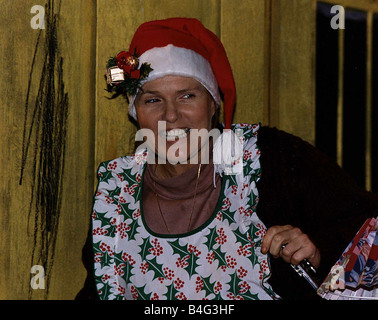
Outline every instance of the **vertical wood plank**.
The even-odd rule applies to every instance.
[[[1,134],[0,145],[1,154],[0,165],[0,172],[2,179],[0,186],[0,222],[1,228],[0,237],[0,264],[2,268],[0,275],[0,299],[26,299],[29,286],[31,241],[32,239],[27,229],[28,207],[30,200],[30,176],[25,174],[24,185],[19,187],[25,98],[30,67],[34,51],[34,44],[38,36],[38,31],[31,29],[30,25],[32,1],[2,1],[0,22],[1,30],[8,30],[8,32],[2,32],[0,36],[0,55],[2,59],[0,66],[1,75],[0,80],[0,130]]]
[[[281,129],[297,135],[312,143],[315,141],[315,31],[316,13],[314,0],[291,0],[289,1],[272,1],[272,47],[271,51],[272,67],[271,78],[272,76],[271,99],[271,124]]]
[[[266,103],[265,95],[266,81],[266,43],[269,39],[269,35],[265,31],[265,11],[266,9],[264,0],[248,1],[240,1],[222,0],[221,15],[221,40],[225,47],[234,75],[237,91],[237,101],[234,116],[234,123],[242,122],[247,123],[254,123],[261,122],[268,125],[269,120],[264,117],[264,107]]]
[[[32,290],[31,299],[72,299],[81,287],[85,278],[85,271],[81,261],[81,250],[86,237],[93,194],[93,132],[94,106],[95,16],[95,2],[90,0],[66,0],[62,2],[60,21],[58,23],[58,50],[64,60],[63,64],[65,89],[69,97],[69,109],[66,148],[63,197],[55,256],[50,282],[49,294],[46,298],[46,290]],[[31,28],[30,21],[33,16],[30,11],[35,2],[30,0],[1,1],[0,24],[2,30],[0,44],[1,67],[0,90],[0,130],[2,137],[0,141],[1,158],[0,163],[0,172],[2,179],[0,186],[0,224],[2,228],[0,246],[1,251],[0,262],[2,269],[0,276],[0,299],[29,299],[31,258],[33,247],[34,207],[28,221],[28,214],[31,192],[33,158],[29,155],[25,168],[23,183],[19,185],[23,135],[24,111],[30,68],[39,31]],[[42,68],[42,60],[38,52],[31,89],[31,102],[35,99]],[[35,145],[30,145],[31,155]],[[41,1],[39,5],[44,5],[46,1]]]
[[[69,111],[67,135],[67,149],[65,157],[65,166],[63,200],[61,217],[56,248],[55,260],[51,278],[49,299],[73,299],[83,285],[86,277],[86,271],[81,261],[82,253],[82,248],[85,242],[89,225],[94,193],[94,145],[95,89],[96,15],[96,0],[63,0],[61,10],[61,20],[59,24],[58,36],[61,42],[61,53],[64,60],[64,78],[66,89],[69,95]]]

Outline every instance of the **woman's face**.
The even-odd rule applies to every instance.
[[[161,158],[165,157],[170,163],[185,163],[195,155],[200,154],[205,142],[195,137],[199,130],[204,129],[208,132],[211,130],[212,118],[216,110],[216,105],[213,99],[209,93],[199,82],[192,78],[179,76],[167,76],[148,82],[142,87],[135,100],[135,104],[138,122],[141,129],[150,129],[154,135],[154,147],[146,141],[150,148],[154,148],[156,154]]]

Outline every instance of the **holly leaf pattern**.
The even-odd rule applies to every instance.
[[[106,228],[107,234],[107,236],[110,237],[114,237],[116,232],[116,227],[115,225],[111,225],[110,222],[107,229]]]
[[[185,269],[188,271],[189,277],[192,277],[193,274],[195,274],[195,270],[198,265],[197,261],[198,261],[199,258],[194,253],[190,253],[189,255],[189,259],[186,261],[188,261],[188,265]]]
[[[135,240],[136,230],[136,229],[138,226],[137,220],[135,220],[133,219],[131,223],[127,225],[131,228],[130,229],[127,233],[130,240]]]
[[[114,200],[114,196],[118,196],[120,194],[121,188],[119,187],[114,188],[116,189],[110,190],[109,191],[109,192],[108,196]]]
[[[124,264],[124,266],[125,267],[121,268],[123,272],[123,278],[128,279],[129,279],[131,268],[132,270],[132,266],[129,260],[127,258],[126,262],[125,259],[122,258],[123,252],[119,252],[114,254],[114,259],[117,263],[117,266]]]
[[[148,270],[150,270],[154,271],[154,275],[153,280],[160,277],[165,277],[163,270],[163,264],[159,264],[156,259],[157,259],[156,255],[152,260],[148,260]]]
[[[143,240],[142,244],[138,247],[140,247],[140,254],[143,260],[147,255],[148,255],[150,251],[149,249],[153,247],[150,241],[150,237],[146,237],[148,238],[142,238]]]
[[[173,241],[169,242],[170,245],[175,253],[179,255],[181,261],[182,260],[187,261],[187,265],[183,268],[188,271],[190,278],[194,273],[195,275],[195,270],[198,265],[197,261],[199,260],[197,252],[193,249],[189,250],[190,244],[183,245],[185,246],[180,245],[179,241],[180,239],[175,240],[177,241]]]
[[[133,286],[138,295],[138,300],[151,300],[151,293],[147,294],[146,292],[145,294],[145,288],[146,284],[143,286],[139,287]]]
[[[100,299],[104,299],[105,296],[106,298],[109,293],[111,288],[111,286],[106,282],[102,282],[101,277],[95,276],[95,279],[99,279],[97,281],[101,282],[103,285],[102,287],[98,292]]]
[[[100,171],[98,174],[98,178],[99,182],[103,182],[108,183],[109,179],[113,178],[112,172],[107,170],[105,166],[105,171]]]
[[[168,301],[169,300],[175,300],[176,298],[177,293],[179,293],[179,291],[175,288],[173,280],[172,283],[168,286],[167,287],[167,293],[165,295]]]
[[[234,233],[237,239],[243,247],[244,246],[247,244],[251,243],[251,242],[248,238],[248,233],[241,234],[243,233],[239,232],[239,228],[235,230]]]
[[[259,300],[258,295],[259,294],[253,294],[248,290],[246,293],[241,295],[244,299],[245,300]]]
[[[179,255],[181,259],[188,254],[187,248],[186,244],[185,246],[180,245],[179,241],[181,240],[179,239],[175,240],[177,241],[170,241],[169,243],[172,248],[174,253]]]
[[[110,255],[108,249],[110,249],[100,242],[93,244],[93,250],[96,257],[96,253],[99,254],[99,261],[101,268],[107,266],[113,262],[113,258],[114,256],[112,251]]]
[[[254,239],[258,239],[261,237],[256,235],[256,234],[259,230],[259,229],[256,225],[252,224],[251,223],[250,230],[250,235],[252,242],[256,243],[255,242]]]
[[[210,232],[207,237],[207,242],[206,240],[205,244],[210,252],[210,249],[211,251],[213,247],[216,242],[215,240],[218,235],[216,229],[216,227],[210,229]]]
[[[226,219],[228,220],[230,225],[237,222],[235,220],[234,217],[235,212],[234,214],[234,212],[230,212],[230,210],[228,209],[222,211],[222,216],[223,220]]]
[[[239,284],[240,280],[237,275],[237,271],[234,272],[234,273],[230,275],[231,277],[230,281],[227,283],[230,287],[229,291],[233,293],[235,296],[238,295],[240,290],[239,289],[238,282]]]
[[[230,287],[229,291],[235,296],[238,296],[245,300],[258,300],[258,294],[252,294],[249,289],[243,290],[241,290],[241,288],[240,284],[242,281],[238,276],[236,270],[231,276],[231,280],[227,283]]]
[[[225,258],[226,254],[221,251],[221,246],[217,247],[219,248],[213,250],[214,254],[214,260],[218,260],[219,261],[218,268],[223,267],[223,268],[227,267],[226,256]]]
[[[205,290],[205,297],[211,296],[210,295],[215,293],[214,286],[216,282],[217,281],[212,282],[210,281],[211,275],[208,277],[202,277],[201,279],[203,284],[202,289],[203,290]],[[216,295],[215,301],[220,299],[220,294],[219,291]]]
[[[159,277],[165,277],[164,274],[162,267],[163,269],[163,264],[159,264],[157,261],[157,256],[155,256],[151,259],[147,259],[147,256],[154,250],[151,250],[155,247],[151,244],[150,237],[146,237],[148,238],[143,238],[143,242],[140,246],[141,252],[140,250],[140,254],[143,260],[148,262],[148,270],[150,270],[154,271],[154,275],[153,280]]]
[[[115,233],[115,226],[110,223],[111,219],[112,218],[106,218],[105,215],[109,212],[102,212],[94,211],[95,215],[96,213],[97,221],[100,221],[100,227],[107,231],[106,234],[109,237],[113,237]]]

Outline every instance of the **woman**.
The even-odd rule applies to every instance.
[[[94,258],[94,267],[89,261],[86,285],[77,298],[96,297],[93,286],[95,282],[98,297],[102,299],[251,299],[316,298],[315,291],[292,271],[290,264],[295,265],[306,259],[318,269],[323,279],[363,221],[378,208],[378,197],[358,189],[341,170],[308,144],[297,138],[275,129],[243,124],[230,125],[235,101],[235,87],[232,72],[224,49],[218,38],[195,19],[175,18],[146,23],[137,28],[128,53],[123,52],[109,62],[108,84],[118,93],[125,93],[130,97],[129,113],[137,122],[144,142],[133,155],[102,163],[98,170],[99,184],[95,199],[92,226],[85,252],[87,262]],[[194,138],[198,132],[210,132],[219,128],[217,119],[220,107],[220,90],[223,94],[225,126],[221,137],[209,135],[202,139]],[[228,139],[243,150],[221,151],[230,161],[218,161],[221,141]]]

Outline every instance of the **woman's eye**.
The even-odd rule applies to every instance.
[[[156,98],[150,98],[152,99],[148,99],[144,102],[147,104],[159,102],[160,100]]]
[[[193,94],[190,93],[186,94],[182,97],[185,99],[195,98],[194,97],[196,96]]]

